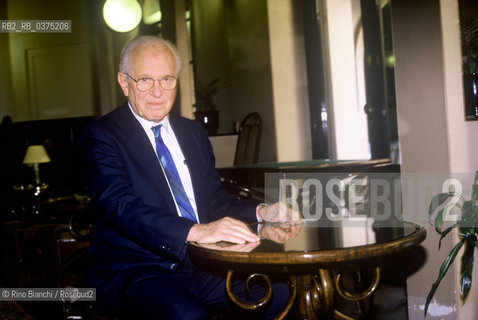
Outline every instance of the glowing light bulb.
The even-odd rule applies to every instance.
[[[107,0],[103,7],[103,16],[106,23],[110,28],[118,32],[128,32],[132,30],[137,27],[141,20],[142,16],[142,10],[140,4],[135,0]]]

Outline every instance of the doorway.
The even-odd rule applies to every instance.
[[[304,1],[304,23],[309,91],[312,152],[314,159],[333,159],[368,158],[372,159],[389,158],[395,163],[399,162],[394,73],[394,61],[391,24],[391,0],[355,0],[335,2],[330,0]]]

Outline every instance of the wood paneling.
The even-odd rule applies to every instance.
[[[94,114],[94,95],[92,85],[92,68],[90,58],[88,45],[70,45],[58,47],[34,49],[27,50],[28,64],[27,66],[30,97],[30,112],[31,118],[36,120],[72,117],[89,116]]]

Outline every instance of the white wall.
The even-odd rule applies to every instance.
[[[182,68],[179,79],[181,89],[179,93],[180,94],[181,108],[181,115],[187,118],[193,119],[194,117],[193,113],[194,91],[194,83],[192,66],[189,62],[192,60],[191,54],[190,41],[186,23],[185,11],[186,12],[185,0],[177,0],[173,3],[175,4],[176,39],[178,51],[180,52],[183,61]]]
[[[371,158],[368,135],[367,118],[363,108],[365,104],[365,93],[363,67],[361,63],[364,57],[356,57],[356,46],[354,36],[357,21],[354,19],[353,0],[326,0],[327,30],[328,45],[330,65],[330,73],[331,101],[333,101],[333,121],[330,125],[334,132],[335,154],[331,154],[331,158],[342,159],[367,159]],[[360,11],[360,6],[356,7]]]
[[[268,0],[268,12],[271,60],[272,80],[274,110],[275,132],[277,143],[277,161],[289,161],[311,159],[311,148],[309,110],[308,91],[306,72],[303,32],[297,32],[294,26],[293,11],[293,0]]]
[[[462,69],[460,34],[459,10],[457,0],[440,0],[442,27],[444,65],[445,81],[447,129],[448,140],[450,141],[448,149],[451,173],[466,173],[471,176],[478,168],[478,152],[476,149],[476,140],[478,136],[478,121],[464,121],[464,117],[463,113],[464,107],[462,79]],[[478,287],[477,283],[478,275],[478,270],[475,266],[473,276],[474,284],[465,304],[458,302],[458,319],[463,320],[475,320],[478,316],[478,307],[476,303],[478,296]],[[459,278],[459,268],[455,265],[455,278],[457,282]],[[458,296],[455,301],[460,301]],[[455,242],[457,237],[455,234]]]
[[[4,10],[1,15],[6,19],[13,20],[24,19],[28,17],[36,19],[65,19],[66,15],[71,20],[73,32],[69,33],[2,33],[0,43],[0,72],[2,70],[0,102],[0,115],[9,114],[14,121],[21,121],[72,117],[93,115],[95,110],[92,61],[89,52],[91,48],[88,11],[88,3],[84,1],[76,1],[68,2],[56,0],[46,4],[33,1],[17,1],[9,0],[3,2]],[[55,5],[55,10],[50,9]]]
[[[458,4],[457,0],[440,0],[441,14],[442,21],[444,66],[445,77],[446,99],[447,135],[450,142],[448,149],[450,164],[450,171],[455,173],[468,172],[474,173],[478,168],[478,150],[476,150],[476,145],[478,134],[478,121],[464,121],[464,107],[461,62],[461,50],[459,22]]]
[[[429,0],[417,2],[412,0],[392,2],[393,39],[396,62],[395,66],[398,130],[402,156],[402,172],[406,174],[411,173],[429,173],[438,172],[445,173],[449,171],[448,145],[445,105],[445,90],[443,66],[442,41],[439,14],[439,4],[437,0]],[[419,270],[409,276],[407,281],[408,306],[410,319],[423,319],[425,299],[438,273],[438,268],[452,246],[451,240],[447,239],[443,244],[441,250],[437,251],[438,236],[428,224],[427,229],[427,239],[422,243],[426,260]],[[451,272],[443,280],[434,296],[427,319],[455,320],[456,316],[453,277]],[[406,186],[403,186],[403,202],[405,206],[413,202],[418,207],[417,201],[427,202],[427,199],[410,199]],[[414,220],[414,212],[405,211],[403,216]]]
[[[463,97],[461,85],[461,58],[459,39],[458,14],[457,0],[400,0],[392,2],[393,33],[396,62],[395,68],[399,138],[402,154],[402,173],[441,173],[445,174],[464,173],[473,174],[478,167],[478,153],[470,142],[478,136],[478,123],[464,121]],[[409,314],[410,319],[424,319],[423,307],[428,293],[438,274],[439,267],[453,245],[452,237],[448,237],[438,252],[438,235],[429,225],[427,239],[421,244],[425,251],[426,259],[422,267],[409,277],[407,283]],[[477,315],[472,306],[468,306],[465,312],[459,311],[459,302],[455,295],[458,289],[452,270],[442,281],[432,301],[427,319],[476,319]],[[404,188],[404,204],[409,203],[406,189]],[[414,216],[417,212],[405,212],[405,217]],[[473,302],[472,296],[468,303]]]

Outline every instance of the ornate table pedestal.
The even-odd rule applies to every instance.
[[[347,320],[354,319],[336,309],[336,297],[340,296],[346,301],[358,303],[366,314],[372,297],[380,282],[381,274],[381,261],[382,257],[400,253],[419,245],[426,237],[426,230],[418,224],[408,222],[401,222],[385,227],[371,224],[371,234],[366,234],[367,240],[357,239],[357,245],[348,244],[338,241],[337,233],[344,234],[349,230],[333,228],[324,228],[306,224],[302,227],[299,234],[281,244],[274,243],[265,238],[256,246],[244,252],[244,246],[222,243],[216,246],[192,243],[189,253],[193,261],[220,263],[227,268],[226,287],[227,294],[234,303],[243,309],[256,310],[267,304],[272,297],[272,278],[279,273],[287,277],[289,285],[289,297],[286,305],[276,319],[284,319],[294,306],[300,318],[313,320],[330,318]],[[258,269],[249,274],[246,281],[246,291],[253,281],[260,280],[265,289],[265,294],[259,301],[250,302],[241,300],[232,292],[234,273],[243,269],[245,265],[250,270]],[[356,284],[360,284],[359,290],[348,290],[343,282],[345,274],[354,274]],[[319,241],[324,235],[326,239],[334,239],[324,242]],[[364,277],[364,269],[368,277]]]

